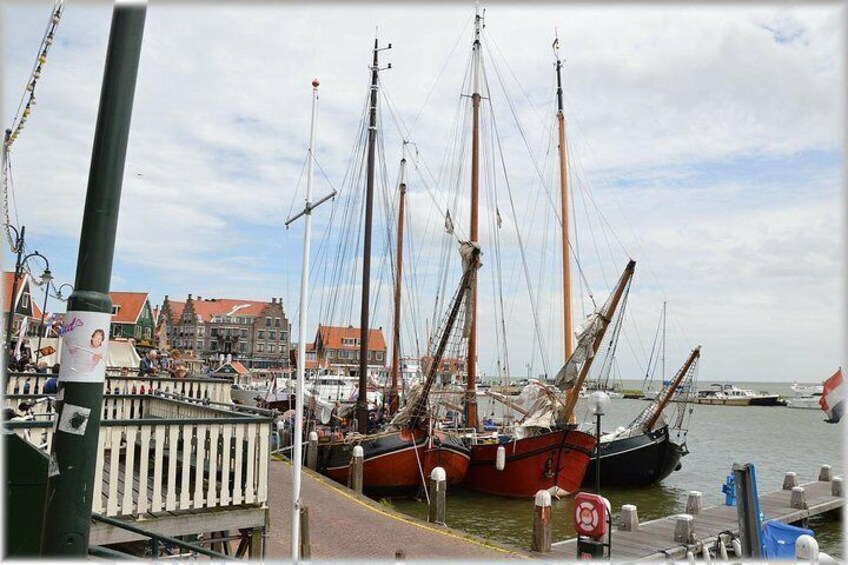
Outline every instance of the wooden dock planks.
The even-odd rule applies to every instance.
[[[719,533],[726,531],[738,532],[736,507],[721,505],[705,508],[701,514],[694,515],[694,531],[698,542],[687,546],[674,541],[675,515],[642,523],[637,530],[630,532],[614,530],[612,534],[612,559],[628,561],[674,559],[685,558],[688,549],[698,554],[703,544],[712,545]],[[832,496],[832,483],[828,481],[817,481],[802,485],[805,489],[807,509],[795,509],[790,506],[791,491],[783,490],[769,493],[760,497],[760,510],[764,515],[764,522],[775,521],[790,523],[845,507],[845,498]],[[577,558],[576,538],[552,544],[552,557],[572,560]]]

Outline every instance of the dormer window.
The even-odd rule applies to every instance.
[[[117,315],[119,312],[121,308],[121,306],[119,305],[113,305],[112,308],[112,315]]]

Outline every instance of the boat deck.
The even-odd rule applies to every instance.
[[[727,531],[738,533],[736,506],[719,505],[703,509],[701,513],[694,515],[693,531],[699,541],[695,544],[685,545],[674,541],[675,515],[639,524],[635,531],[621,531],[614,528],[612,535],[612,559],[624,561],[662,561],[670,559],[685,559],[687,551],[692,551],[697,555],[704,544],[711,547],[719,533]],[[782,490],[760,496],[760,510],[765,516],[764,522],[777,521],[785,523],[798,522],[810,517],[841,509],[845,506],[845,497],[832,496],[832,481],[818,481],[801,485],[805,490],[807,509],[791,508],[791,490]],[[561,559],[577,559],[577,539],[573,539],[552,544],[552,556]]]

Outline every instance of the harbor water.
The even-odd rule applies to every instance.
[[[640,522],[684,511],[688,491],[697,490],[703,492],[704,506],[724,504],[721,488],[734,463],[753,463],[756,467],[759,493],[780,490],[785,472],[795,471],[801,483],[816,480],[821,464],[831,464],[834,476],[842,476],[844,471],[842,441],[845,421],[835,425],[825,423],[823,411],[751,406],[744,407],[694,405],[687,441],[690,453],[681,460],[682,470],[673,473],[659,485],[643,488],[602,488],[602,494],[610,500],[614,513],[618,512],[622,504],[637,504]],[[530,546],[533,509],[533,500],[496,497],[455,488],[449,492],[447,504],[447,525],[481,537],[526,550]],[[810,524],[823,551],[840,558],[844,557],[842,546],[842,521],[818,519]],[[613,399],[602,423],[604,432],[627,424],[648,404],[643,400]],[[554,500],[554,542],[574,537],[571,499]],[[427,501],[408,498],[395,498],[385,501],[397,510],[427,520]],[[787,383],[735,383],[741,388],[764,390],[791,398],[792,392]],[[481,396],[480,414],[499,413],[499,405]],[[578,417],[588,416],[588,408],[581,399],[577,411]],[[632,383],[633,389],[642,383]]]

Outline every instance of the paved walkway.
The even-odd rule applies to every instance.
[[[493,560],[509,558],[525,558],[529,555],[474,538],[464,533],[433,525],[391,510],[324,477],[304,469],[302,484],[303,504],[309,508],[310,540],[313,559],[370,559],[394,560],[396,550],[404,550],[407,560],[436,559],[470,559],[489,562]],[[292,469],[288,462],[271,460],[269,471],[270,532],[266,546],[266,557],[272,559],[289,559],[291,554],[290,546],[291,526],[290,516]]]

